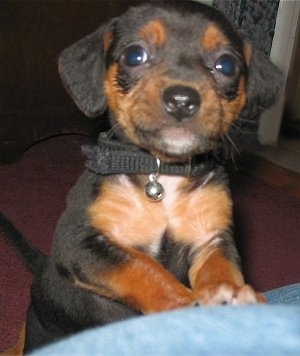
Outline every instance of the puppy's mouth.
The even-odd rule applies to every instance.
[[[201,137],[183,127],[171,128],[165,128],[150,130],[137,129],[136,132],[141,146],[152,154],[164,161],[183,161],[196,154],[202,154],[213,148],[212,140],[205,137]]]

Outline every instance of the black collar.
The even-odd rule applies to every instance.
[[[105,175],[116,174],[149,174],[157,172],[157,158],[134,145],[125,143],[115,140],[109,139],[108,133],[100,133],[98,140],[98,145],[91,146],[86,144],[82,148],[83,153],[87,156],[86,167],[90,170],[97,174]],[[189,160],[185,162],[173,163],[165,163],[161,162],[159,169],[160,174],[184,176],[194,178],[202,176],[220,166],[220,161],[215,153],[207,153],[206,154],[194,156]]]

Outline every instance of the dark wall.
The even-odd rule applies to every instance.
[[[75,106],[65,91],[60,81],[57,70],[57,58],[61,50],[85,35],[93,31],[109,18],[120,15],[128,6],[143,2],[140,0],[61,1],[6,1],[0,0],[0,163],[7,162],[18,157],[23,150],[38,140],[57,134],[73,132],[87,134],[92,134],[101,124],[101,120],[90,120],[84,117]]]

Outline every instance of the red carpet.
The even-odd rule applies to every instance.
[[[235,203],[237,236],[244,263],[244,268],[248,282],[252,283],[256,288],[263,291],[300,281],[300,262],[299,258],[300,244],[300,200],[294,199],[260,181],[239,173],[233,179],[232,186]],[[24,234],[39,248],[47,254],[50,249],[52,237],[57,220],[65,206],[65,200],[67,193],[84,168],[83,158],[80,148],[82,144],[88,142],[88,138],[77,135],[66,135],[51,138],[35,145],[28,150],[20,161],[9,166],[0,166],[0,184],[1,190],[0,211],[7,215]],[[0,237],[0,350],[12,344],[18,333],[24,320],[28,299],[31,276],[24,268],[14,253]]]

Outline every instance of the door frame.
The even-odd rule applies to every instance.
[[[261,117],[258,133],[260,142],[264,145],[269,145],[276,146],[278,141],[285,103],[286,90],[286,86],[290,71],[293,65],[293,60],[298,37],[300,30],[300,0],[280,0],[277,15],[274,35],[271,50],[270,57],[273,62],[283,72],[283,83],[280,95],[277,101],[269,110],[264,113]]]

